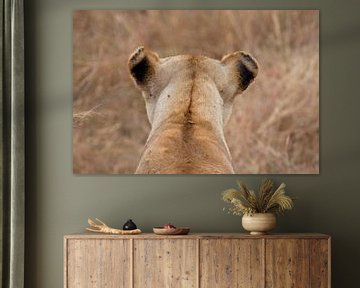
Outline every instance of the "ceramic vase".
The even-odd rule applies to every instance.
[[[243,215],[242,220],[242,225],[245,230],[249,231],[251,235],[262,235],[275,228],[276,224],[276,218],[274,214],[272,213],[254,213],[256,214],[248,215]]]

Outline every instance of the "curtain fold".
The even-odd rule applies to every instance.
[[[0,221],[1,243],[1,264],[0,271],[1,287],[8,288],[19,288],[24,287],[24,243],[25,221],[24,217],[25,213],[25,186],[24,153],[25,149],[24,132],[24,38],[23,15],[23,0],[1,0],[1,40],[0,47],[2,55],[0,60],[1,66],[1,77],[0,81],[1,97],[0,103],[1,117],[0,121],[1,127],[0,137],[1,141],[1,174],[0,183],[1,193],[0,197],[1,217]]]

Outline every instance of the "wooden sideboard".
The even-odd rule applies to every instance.
[[[192,234],[184,236],[160,236],[153,234],[144,234],[133,236],[121,236],[90,234],[65,235],[64,244],[64,288],[88,288],[92,287],[105,288],[171,288],[175,287],[188,288],[233,288],[237,287],[246,288],[327,288],[331,286],[330,265],[330,237],[322,234],[274,234],[262,236],[252,236],[245,234]]]

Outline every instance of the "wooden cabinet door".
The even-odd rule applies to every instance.
[[[197,263],[197,246],[198,240],[194,239],[152,239],[134,240],[134,288],[185,288],[197,287],[197,278],[198,274]]]
[[[261,239],[204,239],[200,241],[200,287],[209,288],[207,287],[218,288],[258,288],[263,287],[264,283],[263,243]]]
[[[92,239],[68,239],[66,252],[67,266],[65,278],[65,287],[70,288],[127,288],[131,287],[131,253],[130,240],[106,240],[102,239],[98,240]]]
[[[330,240],[326,239],[311,239],[310,242],[310,288],[326,288],[330,287],[331,280],[330,277],[331,266],[330,255]]]
[[[322,288],[329,287],[328,270],[329,272],[328,261],[328,239],[266,239],[266,287],[270,288],[274,287],[279,288],[285,288],[290,287],[297,288],[302,288],[306,287],[313,288]]]
[[[308,287],[309,281],[309,244],[308,246],[309,241],[305,239],[266,239],[266,287],[287,288],[287,287],[300,288]]]

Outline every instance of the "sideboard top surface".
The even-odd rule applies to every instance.
[[[157,235],[153,233],[144,233],[136,235],[115,235],[96,233],[89,233],[86,232],[82,233],[78,233],[66,235],[63,237],[66,239],[165,239],[163,238],[170,239],[172,238],[177,239],[209,239],[213,238],[220,239],[218,238],[225,239],[329,239],[331,236],[323,234],[317,233],[295,233],[279,234],[253,235],[248,234],[244,233],[191,233],[187,235]]]

